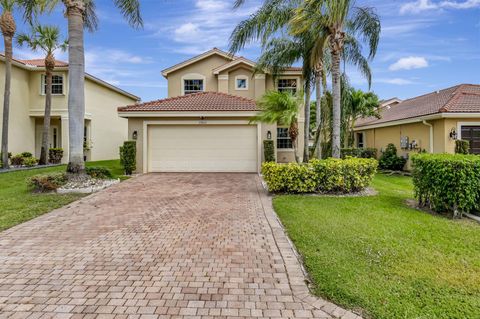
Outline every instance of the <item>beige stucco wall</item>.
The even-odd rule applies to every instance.
[[[255,80],[253,77],[253,73],[252,71],[242,67],[231,71],[228,73],[229,79],[228,93],[231,94],[251,99],[255,99]],[[246,90],[236,90],[236,76],[242,76],[246,77],[247,81],[247,85],[248,89]]]
[[[458,133],[458,138],[461,138],[461,134],[460,125],[465,125],[480,126],[480,116],[476,118],[461,118],[445,119],[445,127],[444,136],[446,137],[445,142],[445,151],[449,153],[454,153],[455,149],[455,142],[453,139],[447,138],[453,128]]]

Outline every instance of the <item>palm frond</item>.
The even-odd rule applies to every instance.
[[[140,5],[139,0],[114,0],[114,4],[118,7],[130,25],[135,28],[139,28],[143,27],[143,20],[141,16]]]
[[[343,50],[343,58],[345,62],[355,65],[362,75],[367,79],[369,87],[371,86],[371,82],[372,78],[371,70],[367,59],[363,56],[362,51],[362,47],[360,43],[353,37],[347,35],[345,38],[345,42]]]
[[[93,0],[84,0],[85,4],[84,13],[83,11],[84,25],[85,27],[88,31],[93,32],[98,29],[98,17],[96,13],[96,8],[95,4]]]
[[[369,44],[369,59],[372,59],[376,54],[380,37],[381,31],[381,26],[380,19],[378,15],[373,8],[367,7],[355,7],[352,17],[348,26],[352,29],[352,33],[357,34],[361,40]]]

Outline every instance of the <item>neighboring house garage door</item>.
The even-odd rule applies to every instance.
[[[464,140],[468,140],[470,143],[470,152],[473,154],[480,154],[480,126],[462,126],[461,131],[461,138]]]
[[[257,172],[257,127],[252,125],[148,125],[148,159],[148,172]]]

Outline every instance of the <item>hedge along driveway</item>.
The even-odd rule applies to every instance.
[[[423,318],[427,319],[442,318],[480,318],[480,225],[466,220],[453,220],[428,214],[408,207],[404,201],[413,197],[411,179],[406,177],[376,175],[373,185],[380,195],[369,197],[319,197],[295,195],[278,196],[274,198],[274,207],[299,251],[303,255],[305,264],[315,284],[314,293],[346,307],[364,309],[365,313],[374,318]]]

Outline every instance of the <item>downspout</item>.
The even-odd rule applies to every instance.
[[[429,127],[429,152],[432,153],[433,153],[434,149],[433,144],[433,125],[427,122],[425,121],[427,120],[423,120],[423,124]]]

